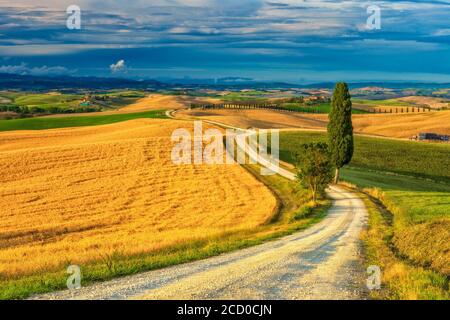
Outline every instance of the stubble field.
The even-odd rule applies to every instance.
[[[182,118],[193,118],[193,117],[220,122],[239,127],[246,128],[254,127],[259,128],[300,129],[326,130],[328,119],[328,114],[306,114],[290,112],[281,112],[270,110],[193,110],[183,110],[176,113],[177,117]],[[366,134],[389,137],[400,138],[409,138],[421,132],[436,132],[442,134],[450,134],[450,111],[435,112],[400,114],[361,114],[353,115],[352,119],[355,133]]]
[[[147,253],[192,241],[218,236],[223,233],[248,229],[265,223],[271,218],[276,207],[276,199],[265,186],[239,165],[173,165],[170,152],[173,145],[170,139],[173,130],[179,127],[192,128],[192,122],[149,119],[141,119],[104,126],[36,131],[0,132],[0,205],[1,209],[0,230],[0,280],[14,279],[23,276],[61,270],[71,264],[84,264],[102,260],[117,254],[123,256]]]

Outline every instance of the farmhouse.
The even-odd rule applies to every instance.
[[[434,133],[419,133],[418,141],[441,141],[448,142],[450,139],[450,137],[447,135],[442,135]]]

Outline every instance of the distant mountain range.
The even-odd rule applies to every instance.
[[[69,89],[80,90],[78,89],[97,90],[120,89],[151,89],[155,90],[185,88],[205,88],[221,90],[250,88],[257,89],[287,89],[291,88],[306,89],[312,89],[316,88],[329,89],[333,88],[335,84],[332,82],[314,83],[301,85],[282,82],[266,82],[256,81],[250,78],[232,77],[213,79],[197,79],[185,78],[181,79],[161,78],[157,80],[137,80],[121,78],[82,77],[60,76],[37,76],[0,73],[0,90],[5,90],[10,89],[39,91]],[[424,89],[429,89],[450,88],[450,83],[426,83],[404,82],[357,82],[359,83],[348,83],[352,89],[367,88],[380,88],[403,89],[411,88]]]
[[[8,89],[31,90],[74,89],[90,89],[94,90],[121,89],[131,88],[136,89],[144,89],[154,87],[160,88],[166,86],[168,86],[154,80],[139,81],[119,78],[82,77],[60,76],[34,76],[26,75],[8,74],[0,73],[0,89],[4,90]]]

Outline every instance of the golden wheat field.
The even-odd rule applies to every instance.
[[[288,128],[298,128],[321,129],[326,129],[328,116],[321,114],[310,114],[312,115],[297,113],[281,112],[270,110],[266,110],[262,109],[258,110],[238,110],[234,109],[220,110],[206,110],[192,109],[190,110],[181,110],[176,113],[176,116],[182,119],[188,119],[199,118],[207,120],[216,121],[243,128],[273,128],[277,129]]]
[[[191,104],[202,104],[218,103],[221,101],[220,99],[204,97],[176,96],[171,95],[155,94],[151,94],[144,98],[140,99],[134,103],[124,107],[118,110],[120,112],[132,113],[133,112],[140,112],[152,110],[168,109],[173,110],[185,109],[189,108]]]
[[[140,112],[152,110],[159,110],[163,108],[166,109],[178,109],[185,108],[185,102],[183,97],[179,97],[168,95],[155,94],[151,94],[144,98],[140,99],[134,103],[124,107],[120,109],[120,112]]]
[[[398,98],[399,102],[400,101],[410,102],[419,105],[426,105],[433,109],[437,109],[442,108],[449,107],[450,101],[450,100],[442,98],[433,97],[413,96],[410,96],[406,97]]]
[[[141,119],[110,125],[92,127],[0,133],[0,276],[13,277],[62,268],[69,263],[80,264],[94,262],[106,255],[114,253],[130,255],[148,252],[193,240],[218,235],[224,232],[247,229],[263,224],[271,217],[276,206],[276,200],[269,190],[239,165],[174,165],[171,160],[171,151],[173,144],[170,139],[173,130],[179,127],[192,128],[192,122],[149,119]]]
[[[326,130],[328,119],[328,114],[306,114],[272,111],[274,110],[181,110],[175,114],[181,119],[190,119],[197,118],[221,122],[234,126],[245,128],[255,127],[260,128],[299,129]],[[353,115],[352,119],[355,133],[366,134],[398,138],[408,138],[421,132],[435,132],[443,134],[450,134],[450,111],[440,111],[438,112],[432,112],[409,114],[361,114]]]

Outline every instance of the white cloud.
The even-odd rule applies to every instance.
[[[450,29],[441,29],[437,30],[434,34],[436,36],[449,36],[450,34]]]
[[[52,75],[62,75],[71,74],[77,71],[75,70],[70,70],[64,67],[60,66],[54,66],[50,67],[45,65],[40,67],[29,67],[26,63],[22,63],[19,65],[4,65],[0,66],[0,73],[18,74],[23,75],[45,76]]]
[[[85,51],[94,50],[106,49],[123,48],[131,48],[135,47],[131,45],[115,44],[25,44],[21,45],[0,45],[0,55],[7,56],[34,56],[57,55],[70,54],[77,53]],[[22,43],[22,40],[18,39],[14,39],[9,42],[18,43]]]
[[[125,72],[127,68],[127,67],[124,60],[122,59],[117,62],[118,63],[112,64],[111,63],[110,68],[111,72],[115,73],[120,72]]]

